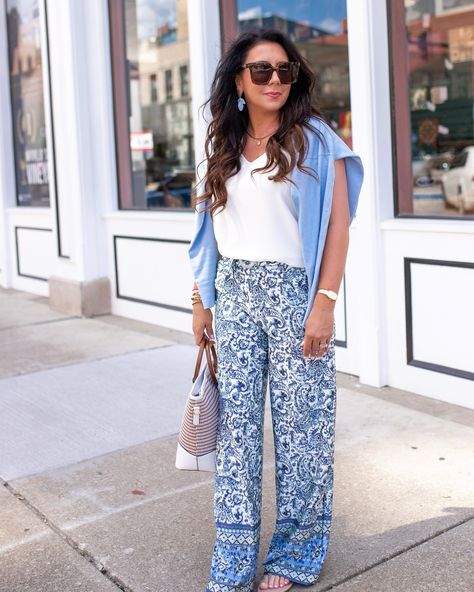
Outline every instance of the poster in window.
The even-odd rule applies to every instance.
[[[49,206],[49,169],[48,164],[44,107],[43,76],[41,53],[40,26],[38,0],[7,0],[7,26],[13,135],[17,189],[17,203],[21,206]]]

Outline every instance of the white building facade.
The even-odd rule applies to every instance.
[[[193,282],[187,251],[195,220],[188,196],[196,180],[196,166],[202,159],[206,123],[200,108],[208,94],[217,61],[227,45],[239,32],[256,26],[278,28],[289,34],[317,72],[319,105],[336,130],[363,159],[365,180],[351,234],[347,265],[336,308],[337,369],[357,375],[363,383],[375,386],[389,385],[474,409],[474,210],[470,202],[474,187],[474,172],[470,159],[474,142],[474,0],[336,0],[332,2],[212,0],[5,0],[0,10],[0,285],[49,297],[52,308],[79,315],[114,314],[191,332],[190,292]]]

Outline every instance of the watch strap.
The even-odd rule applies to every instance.
[[[337,298],[337,293],[331,290],[321,289],[319,289],[318,292],[320,292],[324,294],[332,300],[335,301]]]

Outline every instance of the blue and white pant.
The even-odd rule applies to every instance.
[[[276,466],[276,525],[264,563],[264,572],[281,575],[304,585],[311,585],[318,579],[327,551],[332,514],[334,440],[336,398],[336,379],[334,337],[335,328],[325,355],[317,359],[304,358],[301,343],[304,336],[303,320],[307,304],[308,282],[305,269],[291,266],[281,262],[253,261],[220,257],[216,277],[215,329],[221,416],[217,442],[214,505],[216,537],[207,592],[252,592],[260,544],[263,450],[263,425],[267,379],[269,383]]]

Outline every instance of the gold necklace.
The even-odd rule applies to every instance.
[[[246,133],[253,139],[256,140],[257,145],[260,146],[261,144],[261,140],[262,140],[272,135],[277,130],[275,130],[266,135],[261,137],[256,137],[252,135],[247,131]]]

